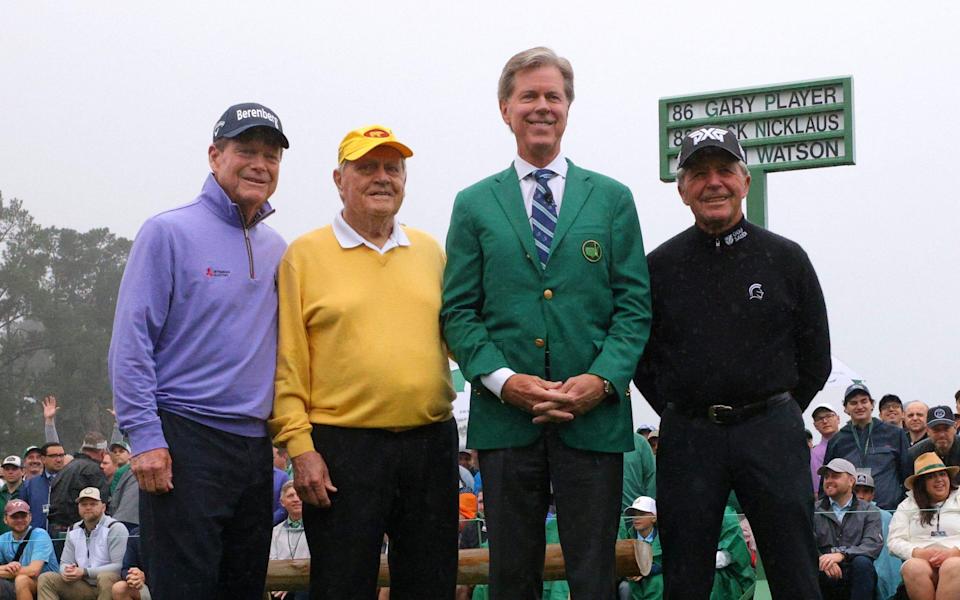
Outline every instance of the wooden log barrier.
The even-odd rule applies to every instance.
[[[284,590],[297,591],[308,589],[310,559],[297,560],[272,560],[269,564],[266,585],[266,591]],[[458,585],[479,585],[488,583],[489,551],[485,548],[460,550],[457,580]],[[632,540],[618,540],[616,546],[616,565],[618,577],[629,577],[638,575],[639,571],[635,560]],[[547,544],[545,553],[544,580],[548,581],[565,579],[565,566],[560,544]],[[389,572],[386,556],[381,556],[378,584],[383,587],[389,587]]]

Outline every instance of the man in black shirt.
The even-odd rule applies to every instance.
[[[685,135],[678,160],[678,192],[694,214],[696,224],[663,244],[648,256],[653,304],[653,330],[635,377],[636,385],[661,417],[657,478],[666,599],[707,599],[711,591],[716,546],[727,496],[733,488],[750,520],[774,595],[779,598],[819,599],[817,550],[814,543],[808,453],[801,413],[826,381],[831,367],[826,310],[818,280],[807,256],[797,244],[745,221],[741,205],[751,183],[743,151],[733,134],[723,128],[703,127]]]

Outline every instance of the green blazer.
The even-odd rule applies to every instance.
[[[444,277],[442,317],[445,338],[472,390],[467,444],[474,449],[488,449],[527,446],[538,439],[543,427],[532,423],[532,415],[503,403],[480,383],[480,377],[505,366],[522,373],[545,377],[545,358],[549,350],[550,379],[558,381],[587,372],[611,381],[616,392],[587,414],[558,426],[561,439],[572,448],[608,452],[625,452],[634,448],[628,384],[649,335],[651,316],[649,280],[640,227],[632,194],[625,186],[609,178],[570,164],[548,265],[541,269],[514,166],[462,190],[456,198],[446,242],[447,262]]]

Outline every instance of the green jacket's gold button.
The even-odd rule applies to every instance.
[[[534,340],[535,347],[542,348],[545,346],[545,342],[542,338],[538,338]]]
[[[552,290],[550,289],[546,289],[543,293],[543,297],[548,300],[552,299],[552,298],[554,294]]]

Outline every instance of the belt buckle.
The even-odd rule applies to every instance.
[[[733,407],[726,405],[712,405],[708,407],[707,412],[708,419],[715,424],[725,424],[724,417],[732,413]]]

